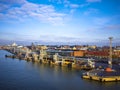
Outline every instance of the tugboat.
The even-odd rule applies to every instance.
[[[83,73],[82,78],[87,79],[101,81],[101,82],[106,81],[120,81],[120,71],[115,71],[117,70],[112,69],[112,37],[109,37],[110,43],[110,53],[108,63],[108,67],[105,69],[96,69]]]

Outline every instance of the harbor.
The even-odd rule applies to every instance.
[[[87,79],[99,81],[103,82],[107,81],[120,81],[120,66],[118,61],[118,63],[116,62],[113,63],[112,56],[112,51],[113,53],[112,46],[112,39],[110,36],[110,51],[106,59],[108,59],[106,63],[107,67],[103,66],[101,66],[102,62],[104,64],[101,60],[97,61],[99,60],[95,58],[90,57],[92,56],[87,57],[87,55],[88,54],[84,53],[88,51],[79,50],[64,49],[57,48],[59,49],[51,49],[51,47],[48,47],[44,45],[34,45],[33,42],[31,46],[19,46],[15,43],[14,43],[11,45],[2,47],[2,49],[3,49],[11,53],[11,55],[5,55],[6,58],[10,58],[15,59],[24,60],[28,62],[34,62],[44,64],[48,64],[54,66],[65,67],[74,69],[79,70],[87,70],[81,76],[82,78]],[[116,66],[117,66],[117,68],[113,67]],[[75,47],[73,48],[75,49]],[[83,56],[84,54],[84,58]],[[75,54],[76,53],[78,54]]]
[[[78,70],[71,68],[61,67],[53,65],[37,63],[38,62],[29,62],[25,60],[16,59],[10,58],[5,58],[5,54],[10,55],[12,54],[8,52],[3,50],[0,50],[0,68],[3,68],[1,69],[0,70],[1,74],[0,75],[0,89],[3,90],[25,90],[23,89],[30,90],[36,90],[34,89],[41,90],[78,90],[84,89],[87,90],[91,89],[104,90],[109,90],[112,88],[113,90],[116,89],[120,88],[120,82],[107,82],[103,83],[95,81],[94,81],[87,79],[82,79],[81,77],[82,73],[87,72],[83,70]]]
[[[120,88],[120,26],[120,0],[0,0],[0,62],[0,90],[119,90]]]

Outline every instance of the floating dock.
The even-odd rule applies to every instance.
[[[87,79],[94,80],[102,82],[115,81],[120,81],[120,71],[110,70],[107,68],[106,70],[102,69],[97,69],[93,70],[83,73],[82,78]]]

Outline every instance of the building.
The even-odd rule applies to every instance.
[[[74,51],[72,52],[72,56],[77,57],[81,57],[85,56],[85,51],[84,50],[80,50],[78,51]]]
[[[107,51],[87,51],[85,55],[85,56],[90,57],[95,57],[104,58],[108,58],[109,56],[109,52]]]
[[[62,50],[47,50],[47,55],[55,55],[57,53],[62,56],[72,56],[72,52],[74,51],[68,50],[70,51],[66,50],[68,51]]]
[[[120,58],[120,50],[119,49],[115,49],[113,53],[113,58]]]
[[[13,47],[18,45],[14,42],[11,46],[13,46]]]
[[[85,56],[85,51],[83,50],[76,51],[72,50],[47,50],[47,54],[50,55],[55,55],[57,53],[61,56],[70,56],[77,57],[81,57]]]

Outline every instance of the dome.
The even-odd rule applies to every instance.
[[[17,46],[17,44],[15,42],[11,45],[13,46]]]

